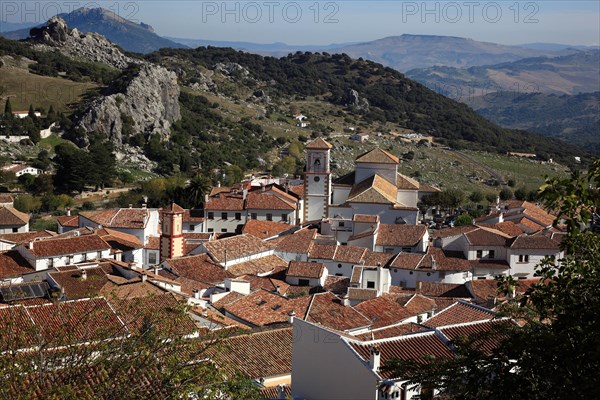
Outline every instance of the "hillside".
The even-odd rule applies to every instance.
[[[137,24],[121,17],[109,10],[101,8],[80,8],[67,14],[59,14],[58,16],[67,22],[71,29],[75,28],[81,32],[95,32],[102,35],[128,52],[147,53],[166,47],[182,48],[187,46],[166,39],[156,34],[151,26],[143,23]],[[29,36],[30,28],[15,31],[1,33],[5,38],[15,40],[25,39]]]
[[[566,142],[575,144],[588,149],[596,154],[600,154],[600,92],[573,95],[562,95],[535,93],[522,95],[517,97],[509,96],[499,96],[491,103],[479,98],[474,101],[473,105],[481,115],[500,125],[517,129],[522,129],[550,136],[559,138]]]
[[[471,39],[447,36],[423,35],[413,35],[405,34],[400,36],[392,36],[373,41],[342,47],[329,51],[333,53],[345,53],[354,58],[360,57],[371,60],[404,72],[417,68],[425,68],[433,66],[443,66],[461,68],[516,61],[520,59],[545,56],[552,57],[570,53],[574,51],[567,49],[560,52],[549,50],[541,50],[476,41]]]
[[[566,158],[570,155],[580,154],[581,150],[554,140],[541,140],[539,136],[528,133],[503,129],[484,119],[467,106],[442,96],[407,78],[399,72],[370,61],[353,59],[344,55],[331,55],[315,53],[300,53],[278,59],[218,48],[200,48],[191,50],[165,49],[147,56],[148,60],[180,72],[180,83],[185,86],[206,82],[207,76],[200,71],[199,65],[208,70],[226,70],[229,80],[236,84],[227,90],[221,89],[221,93],[241,99],[249,98],[258,90],[274,103],[288,102],[292,99],[313,98],[321,102],[335,106],[333,113],[349,113],[368,125],[391,124],[397,127],[435,136],[439,142],[448,144],[453,147],[468,147],[480,150],[497,151],[520,151],[554,155]]]

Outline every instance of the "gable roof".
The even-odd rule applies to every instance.
[[[260,239],[254,236],[246,234],[240,235],[214,241],[206,242],[203,244],[212,258],[218,262],[222,263],[265,252],[267,252],[272,249]]]
[[[287,267],[287,262],[276,255],[270,255],[247,261],[230,266],[226,270],[234,276],[247,275],[247,274],[254,275],[274,274],[283,270]]]
[[[396,179],[396,185],[398,189],[405,190],[419,190],[421,187],[420,183],[416,180],[402,174],[398,173]]]
[[[249,220],[244,226],[242,233],[249,234],[257,237],[261,239],[265,239],[269,237],[275,236],[283,232],[292,228],[291,226],[285,223],[273,221],[260,220]]]
[[[421,241],[427,232],[427,229],[425,225],[393,224],[380,224],[377,233],[376,245],[381,246],[393,246],[414,247]]]
[[[17,210],[13,207],[9,206],[0,206],[0,226],[23,226],[29,222],[29,215],[24,213]]]
[[[340,299],[330,292],[323,292],[325,293],[314,294],[307,309],[303,319],[307,321],[315,323],[340,331],[345,331],[359,328],[363,328],[371,325],[371,321],[354,308],[349,306],[342,305]]]
[[[49,272],[49,276],[62,288],[67,299],[72,300],[94,297],[98,296],[104,285],[108,282],[108,278],[102,268],[98,267],[94,267],[83,270],[78,268],[72,270]],[[84,279],[84,273],[87,278]]]
[[[0,234],[0,240],[13,243],[17,245],[23,243],[39,238],[43,238],[52,237],[56,235],[56,233],[46,230],[41,231],[34,231],[14,233],[8,233]]]
[[[116,228],[142,229],[146,227],[150,216],[150,211],[147,209],[120,208],[116,209],[83,212],[79,215],[103,227]]]
[[[308,262],[294,261],[290,261],[288,269],[286,272],[286,275],[295,277],[304,278],[311,278],[318,279],[322,277],[324,272],[325,268],[324,264],[320,263]]]
[[[560,250],[560,244],[556,241],[544,235],[539,234],[529,235],[523,234],[516,237],[510,241],[510,248],[515,249],[529,249]]]
[[[376,298],[364,301],[354,306],[354,308],[372,321],[372,329],[378,328],[395,324],[404,320],[412,316],[406,308],[389,298],[381,296]]]
[[[297,207],[295,202],[294,202],[289,199],[285,199],[275,194],[269,193],[263,193],[260,191],[256,192],[250,192],[246,199],[246,209],[273,210],[284,210],[291,211],[296,210]]]
[[[221,368],[231,375],[238,373],[251,379],[265,378],[282,375],[291,374],[292,346],[292,329],[288,328],[275,329],[234,336],[223,340],[219,346],[213,347],[210,351],[212,360]]]
[[[488,309],[472,304],[461,301],[459,301],[446,308],[423,323],[423,325],[432,328],[434,328],[470,322],[491,320],[496,317],[496,313]]]
[[[240,211],[244,210],[244,201],[243,196],[240,194],[221,193],[216,197],[211,197],[204,205],[205,210],[228,211]]]
[[[176,275],[207,284],[216,284],[224,281],[225,278],[233,277],[233,274],[211,260],[208,254],[197,255],[164,260],[163,263],[168,265]]]
[[[29,250],[35,257],[50,257],[63,255],[67,255],[92,252],[106,250],[112,248],[109,244],[96,234],[88,234],[84,235],[63,238],[49,238],[30,242],[29,246]]]
[[[390,164],[399,164],[400,160],[395,156],[388,152],[378,147],[369,151],[358,156],[355,161],[357,163],[367,163]]]
[[[319,137],[305,145],[305,149],[328,150],[331,149],[333,146],[320,137]]]
[[[308,298],[289,299],[280,295],[261,289],[221,307],[226,311],[239,319],[255,326],[263,326],[288,322],[290,312],[294,312],[298,315],[304,315],[308,302]]]
[[[463,234],[470,245],[477,246],[506,246],[506,240],[511,237],[495,229],[485,228],[479,228],[469,232]]]
[[[397,204],[397,187],[385,179],[376,174],[353,186],[348,196],[347,202],[368,203],[386,203]]]
[[[289,235],[284,235],[267,243],[273,243],[276,251],[288,253],[296,253],[307,254],[310,250],[313,244],[313,239],[317,237],[317,229],[301,229]]]
[[[65,215],[63,216],[58,216],[56,219],[58,224],[63,227],[78,227],[79,216],[77,215],[73,215],[67,216],[69,215]]]

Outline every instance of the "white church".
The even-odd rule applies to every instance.
[[[409,224],[416,225],[419,219],[417,204],[422,196],[438,189],[427,186],[421,187],[419,182],[398,172],[399,159],[387,151],[377,148],[358,156],[355,161],[355,170],[333,181],[329,165],[331,145],[320,137],[306,145],[305,198],[305,211],[304,220],[308,222],[321,222],[321,230],[323,234],[333,234],[342,242],[353,234],[353,224],[357,216],[378,216],[381,224]]]

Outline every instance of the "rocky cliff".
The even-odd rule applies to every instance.
[[[96,132],[106,137],[117,146],[123,145],[124,141],[123,132],[125,127],[131,130],[132,135],[143,134],[145,138],[157,133],[164,141],[170,137],[171,124],[181,118],[180,108],[178,99],[180,91],[175,73],[169,71],[162,67],[151,64],[142,64],[137,74],[131,81],[123,92],[101,97],[88,104],[85,110],[77,116],[75,126],[86,132]],[[79,145],[87,145],[86,138],[81,138]]]

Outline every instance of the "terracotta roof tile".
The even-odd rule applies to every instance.
[[[312,278],[317,279],[322,277],[325,270],[325,266],[321,263],[293,261],[292,261],[289,264],[288,270],[286,271],[286,275],[289,276],[304,278]]]
[[[42,231],[35,231],[16,233],[8,233],[0,234],[0,240],[11,242],[17,244],[25,243],[38,238],[45,238],[52,237],[56,235],[56,233],[49,231],[44,230]]]
[[[317,323],[326,327],[341,331],[350,330],[365,327],[371,325],[371,321],[355,309],[349,306],[342,305],[340,299],[331,293],[327,292],[313,295],[309,306],[303,319],[310,322]]]
[[[269,251],[272,248],[260,239],[247,234],[240,235],[214,241],[206,242],[203,244],[213,259],[220,263],[224,263],[226,260],[229,261]]]
[[[279,252],[289,253],[308,254],[313,244],[313,240],[317,235],[317,230],[309,229],[301,229],[289,235],[282,236],[275,241],[270,241],[267,243],[274,243],[275,250]]]
[[[36,325],[40,330],[45,342],[49,343],[53,346],[87,342],[94,340],[103,340],[126,335],[128,331],[104,297],[91,299],[77,300],[44,305],[27,307],[27,311]]]
[[[11,278],[20,276],[27,273],[36,271],[30,265],[25,258],[22,257],[18,251],[14,250],[8,250],[10,251],[0,252],[0,278]]]
[[[242,275],[237,278],[250,282],[250,287],[251,291],[263,289],[273,292],[277,292],[286,295],[290,285],[284,281],[272,278],[266,277],[261,277],[254,275]]]
[[[347,293],[348,288],[350,284],[350,279],[346,277],[341,276],[329,275],[326,279],[325,283],[323,287],[324,290],[329,291],[337,295],[343,295]]]
[[[296,203],[289,199],[285,199],[281,197],[274,194],[268,193],[263,193],[259,191],[249,193],[246,200],[246,209],[251,210],[282,210],[293,211],[297,209]]]
[[[116,209],[85,212],[80,213],[81,216],[103,227],[114,228],[119,228],[142,229],[146,226],[150,216],[150,210],[146,209],[122,208]]]
[[[478,226],[491,228],[499,231],[509,236],[516,236],[524,233],[524,230],[520,227],[513,221],[504,221],[504,222],[493,224],[478,224]]]
[[[378,252],[374,252],[369,250],[366,253],[363,258],[365,266],[382,266],[384,267],[388,265],[395,256],[394,254]]]
[[[490,310],[471,304],[461,301],[459,301],[435,315],[422,324],[428,327],[433,328],[478,321],[485,321],[494,319],[496,317],[496,313]]]
[[[506,240],[509,236],[497,230],[493,229],[484,228],[480,228],[469,232],[464,234],[464,235],[469,243],[474,246],[506,246]]]
[[[379,215],[354,214],[353,219],[354,222],[365,223],[378,223],[380,219]]]
[[[419,282],[417,285],[418,289],[416,290],[422,295],[430,297],[442,297],[465,298],[470,298],[472,297],[467,287],[463,284],[451,284],[447,283],[427,282]]]
[[[367,253],[367,249],[359,247],[353,246],[337,246],[333,260],[339,262],[358,264],[362,261],[364,257]]]
[[[228,267],[227,271],[234,276],[247,275],[259,275],[272,274],[284,270],[287,266],[287,262],[276,255],[269,255],[256,259],[236,264]]]
[[[288,322],[290,312],[293,311],[298,315],[304,315],[308,302],[309,298],[301,298],[292,300],[265,290],[259,290],[224,306],[224,310],[240,319],[249,323],[255,326],[263,326]]]
[[[223,297],[216,301],[211,305],[218,310],[222,310],[225,306],[234,302],[246,296],[237,292],[229,292]]]
[[[396,179],[396,183],[397,189],[406,190],[419,190],[420,188],[420,183],[414,179],[404,175],[398,173]]]
[[[414,323],[402,323],[375,329],[373,329],[367,333],[362,334],[354,336],[359,340],[366,341],[377,340],[395,337],[423,331],[426,329],[421,326]]]
[[[400,160],[395,156],[388,152],[380,148],[376,148],[369,151],[358,156],[355,161],[357,163],[368,163],[391,164],[399,164]]]
[[[265,239],[269,237],[275,236],[279,234],[292,228],[293,227],[288,224],[280,222],[259,220],[249,220],[244,226],[242,232],[245,234],[249,234],[257,237],[261,239]]]
[[[224,281],[225,278],[233,277],[233,274],[226,270],[221,266],[212,261],[207,254],[202,254],[198,255],[163,260],[177,276],[186,278],[207,284],[216,284]]]
[[[320,137],[319,137],[305,145],[305,149],[330,150],[333,146]]]
[[[513,239],[510,243],[510,248],[515,249],[541,249],[554,250],[558,251],[560,248],[560,244],[556,241],[544,235],[537,234],[533,235],[529,235],[523,234]]]
[[[138,238],[134,235],[129,234],[111,229],[103,228],[96,231],[97,234],[114,249],[118,249],[124,251],[126,251],[143,248],[143,245]]]
[[[397,204],[397,187],[393,184],[378,175],[374,175],[355,185],[354,185],[348,196],[347,202],[390,204]]]
[[[395,246],[412,247],[417,245],[423,238],[427,232],[425,225],[391,224],[380,224],[377,234],[376,246]]]
[[[430,357],[441,358],[451,358],[453,355],[449,348],[432,332],[417,333],[384,340],[376,343],[376,347],[380,352],[381,356],[380,361],[382,366],[393,360],[401,360],[425,363],[429,362]],[[370,360],[370,354],[371,344],[362,344],[366,342],[351,342],[350,345],[366,363]],[[395,378],[393,370],[381,370],[377,372],[382,378],[387,379]]]
[[[68,300],[74,300],[98,296],[103,286],[109,281],[103,269],[95,266],[94,268],[79,269],[70,271],[52,272],[49,273],[50,277],[65,291],[65,295]],[[84,274],[87,278],[83,278]]]
[[[21,212],[10,206],[0,206],[0,226],[21,226],[27,224],[29,221],[29,215]]]
[[[219,197],[212,197],[206,202],[204,206],[205,210],[212,211],[214,210],[219,211],[244,211],[244,200],[241,194],[220,194]]]
[[[266,387],[260,388],[261,399],[272,400],[280,399],[281,397],[278,387],[274,386],[275,387]],[[290,385],[283,385],[283,389],[285,398],[292,398],[292,393]]]
[[[292,328],[284,328],[239,335],[227,338],[220,343],[217,350],[212,351],[212,361],[232,375],[238,373],[251,379],[256,379],[291,374],[292,346]]]
[[[99,251],[110,249],[112,248],[109,244],[96,234],[89,234],[85,235],[56,239],[58,238],[48,238],[31,242],[33,244],[33,248],[29,248],[29,251],[37,257],[48,257]]]
[[[65,215],[66,216],[59,216],[56,218],[57,222],[60,226],[67,227],[78,227],[78,223],[79,219],[78,215],[73,215],[69,216]]]
[[[367,300],[357,304],[354,308],[372,321],[372,329],[384,327],[398,323],[412,316],[407,309],[391,299],[386,297],[378,297],[373,299]]]
[[[147,242],[144,246],[145,249],[160,250],[160,237],[149,236]]]
[[[482,321],[450,327],[440,328],[441,333],[451,341],[455,341],[461,338],[470,338],[474,339],[472,343],[477,349],[489,355],[508,335],[508,329],[512,328],[516,328],[516,325],[506,318],[501,320]]]
[[[471,232],[478,229],[478,227],[474,225],[467,226],[463,226],[438,230],[436,230],[432,233],[431,237],[435,239],[436,238],[443,238],[455,236],[459,236],[465,233]]]

